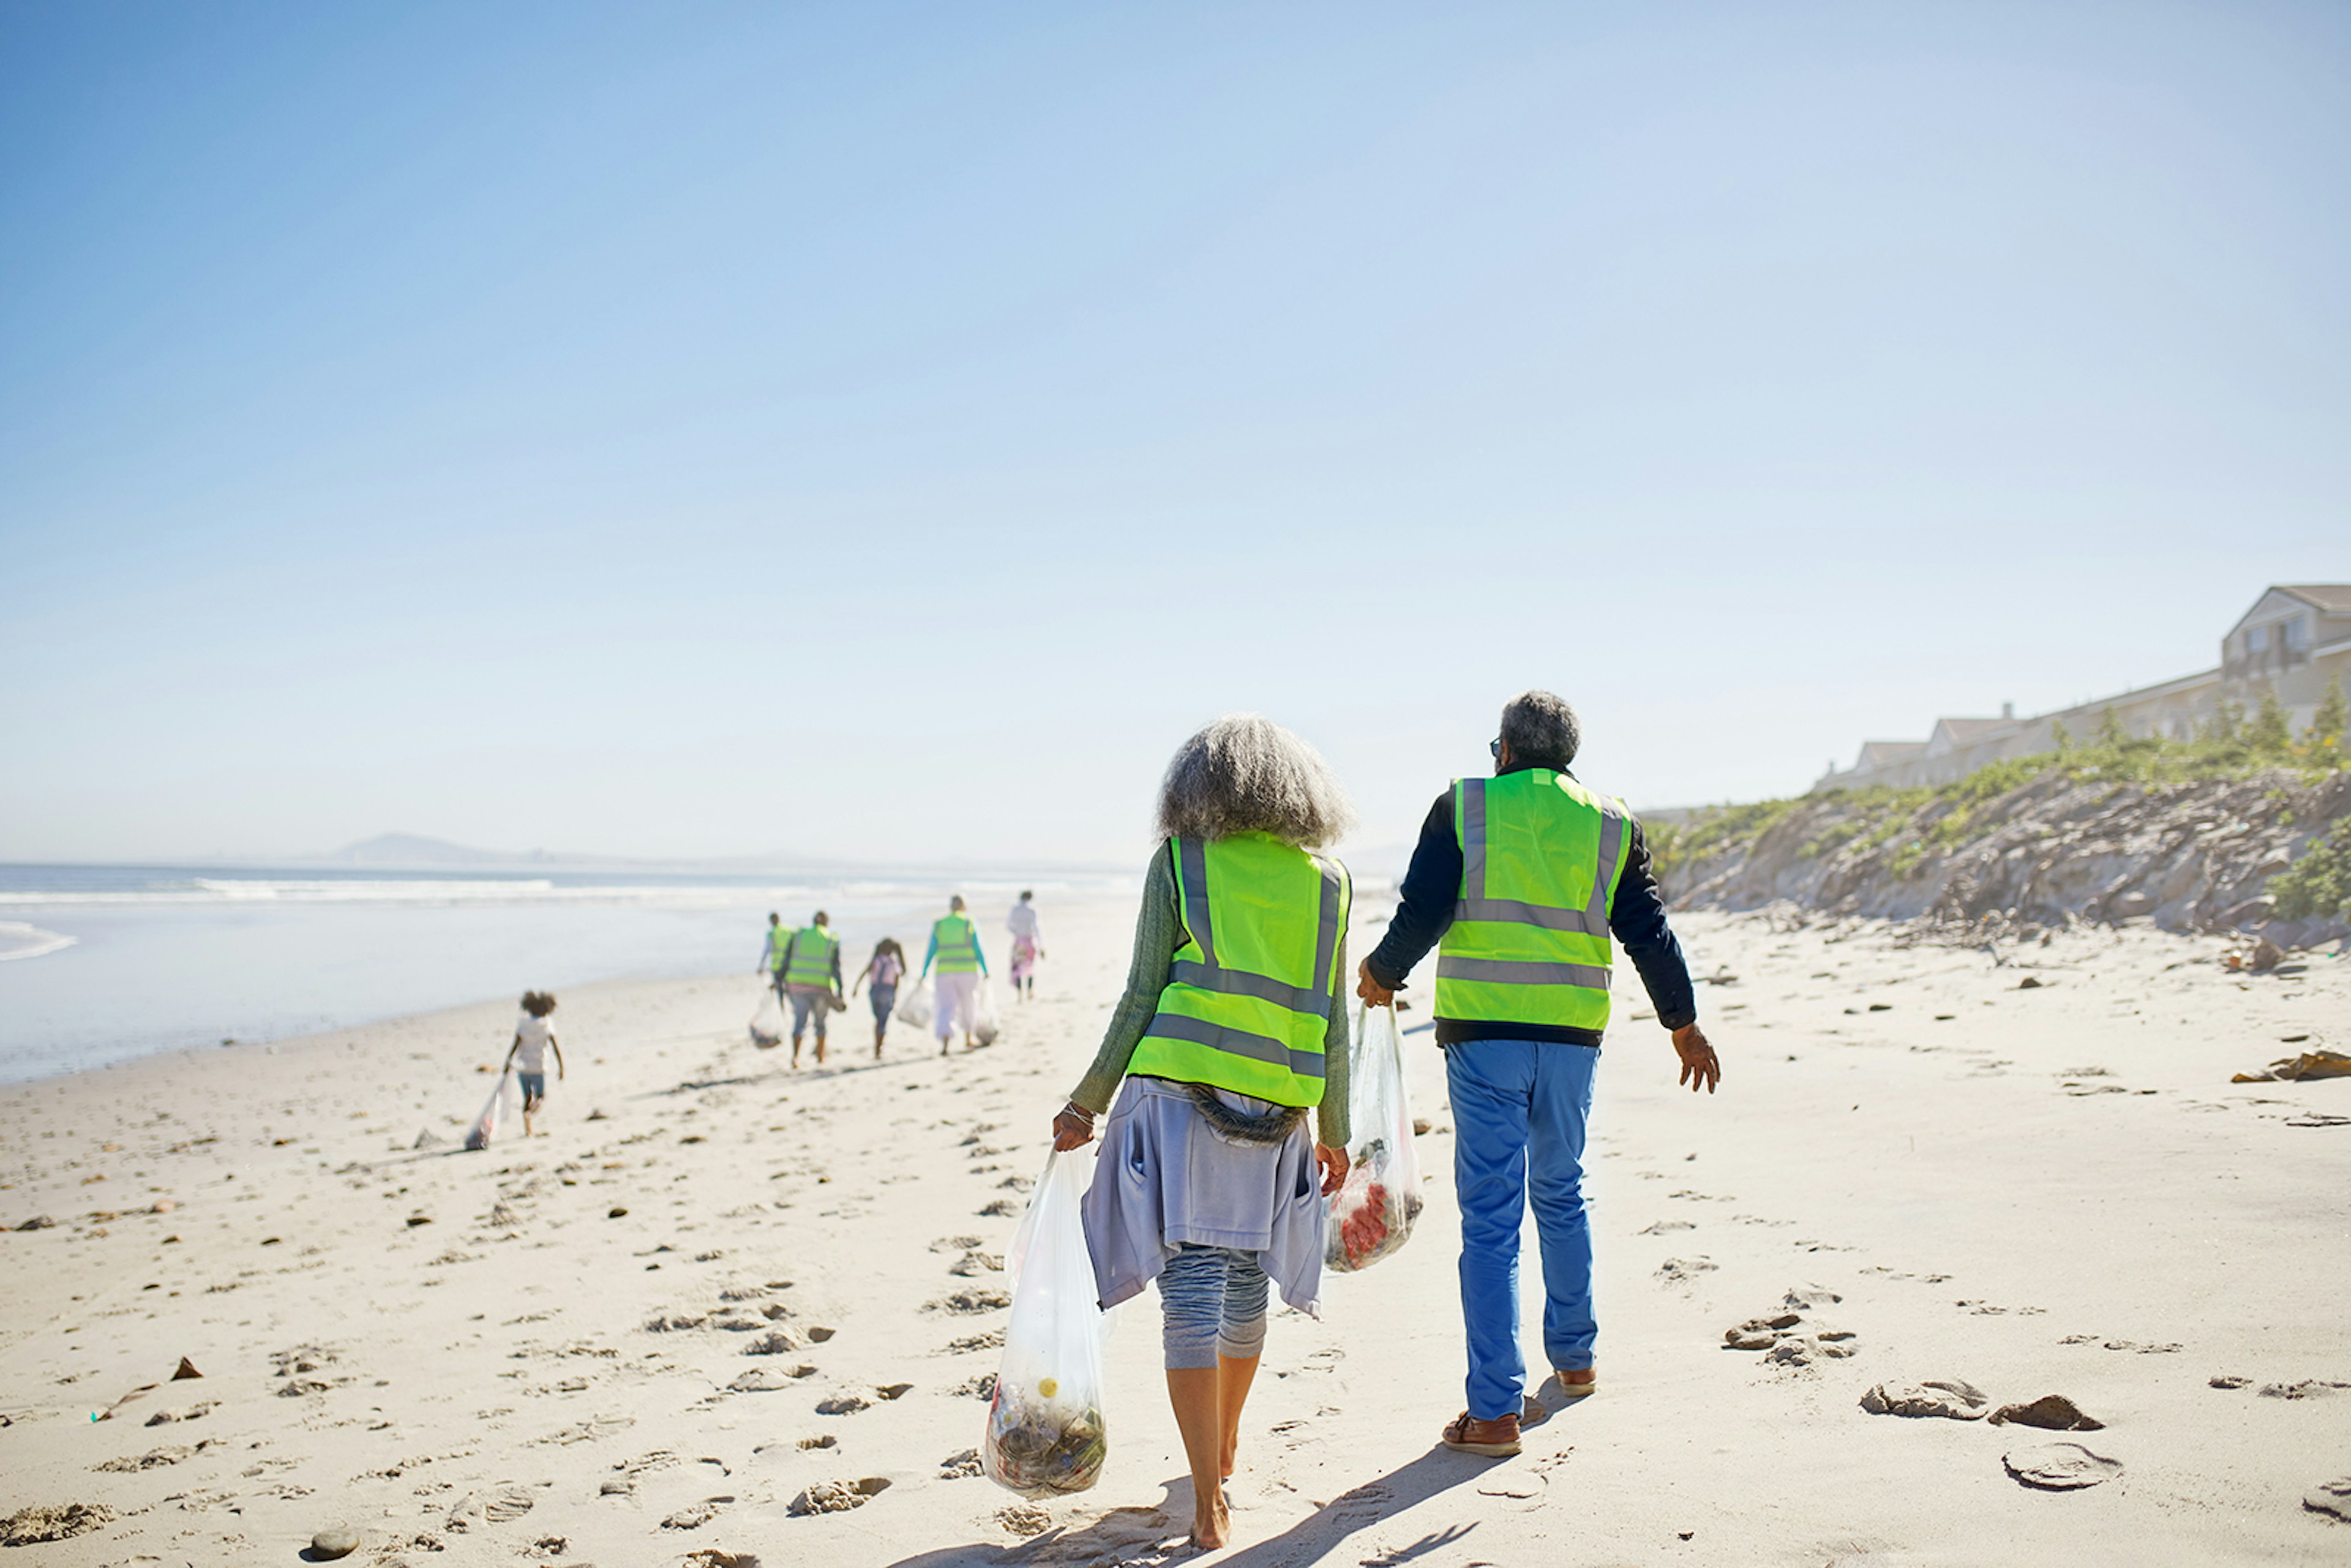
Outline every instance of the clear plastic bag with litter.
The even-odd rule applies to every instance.
[[[930,981],[925,979],[917,982],[897,1004],[894,1016],[901,1021],[912,1027],[921,1028],[929,1026],[933,1017],[933,990]]]
[[[520,1115],[519,1092],[512,1071],[503,1071],[477,1118],[469,1130],[464,1146],[469,1151],[487,1150],[495,1138],[501,1122]]]
[[[1328,1198],[1325,1267],[1340,1273],[1362,1270],[1402,1249],[1424,1205],[1413,1124],[1405,1087],[1400,1037],[1393,1006],[1358,1008],[1350,1067],[1350,1171],[1340,1191]]]
[[[781,1041],[785,1031],[784,1016],[780,999],[775,990],[770,987],[765,989],[762,999],[748,1025],[751,1042],[760,1050],[772,1049]]]
[[[1097,1305],[1096,1281],[1079,1210],[1092,1158],[1080,1151],[1050,1155],[1008,1253],[1013,1299],[1004,1353],[989,1409],[981,1457],[984,1472],[998,1484],[1030,1499],[1049,1499],[1084,1491],[1095,1484],[1107,1457],[1106,1433],[1102,1410],[1103,1317]]]

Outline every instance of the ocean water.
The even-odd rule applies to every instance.
[[[965,893],[992,960],[1002,948],[1001,917],[1022,886],[1033,887],[1049,920],[1053,904],[1133,894],[1134,877],[957,882],[556,872],[412,873],[250,868],[0,865],[0,1082],[19,1082],[171,1051],[280,1039],[471,1002],[615,977],[752,973],[771,909],[796,925],[822,906],[841,936],[851,973],[881,935],[893,935],[916,954],[950,890]]]

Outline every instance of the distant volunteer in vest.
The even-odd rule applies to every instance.
[[[1317,1312],[1324,1244],[1324,1194],[1336,1190],[1347,1169],[1348,1032],[1342,1001],[1351,883],[1343,865],[1311,852],[1345,835],[1353,815],[1323,759],[1299,737],[1259,716],[1222,718],[1186,742],[1166,771],[1157,810],[1162,841],[1148,868],[1128,980],[1093,1064],[1052,1124],[1057,1151],[1090,1142],[1099,1114],[1111,1111],[1083,1216],[1102,1305],[1111,1307],[1159,1282],[1168,1390],[1194,1479],[1193,1540],[1210,1549],[1224,1543],[1230,1525],[1221,1483],[1235,1471],[1238,1422],[1264,1342],[1270,1282],[1293,1308]]]
[[[814,1057],[819,1065],[825,1061],[827,1022],[842,988],[839,938],[830,930],[828,912],[817,910],[810,925],[792,932],[786,945],[781,973],[783,987],[792,1010],[791,1035],[791,1067],[798,1068],[803,1036],[813,1014],[816,1040]]]
[[[974,924],[967,917],[965,899],[960,894],[951,896],[949,915],[934,923],[923,973],[925,977],[936,971],[934,1030],[946,1055],[956,1019],[960,1016],[967,1051],[973,1048],[974,1009],[979,979],[988,973]]]
[[[756,972],[765,975],[780,998],[785,993],[785,967],[792,929],[781,926],[779,914],[771,912],[768,917],[768,926],[764,936],[760,961]]]
[[[1680,946],[1668,925],[1640,827],[1620,801],[1587,789],[1568,771],[1580,747],[1576,713],[1550,692],[1528,691],[1503,708],[1491,779],[1458,779],[1428,813],[1385,936],[1361,965],[1358,995],[1384,1004],[1433,945],[1437,950],[1435,1039],[1445,1052],[1456,1140],[1456,1182],[1463,1235],[1459,1278],[1468,1343],[1467,1410],[1442,1432],[1446,1447],[1496,1458],[1518,1453],[1526,1369],[1519,1342],[1518,1256],[1525,1205],[1534,1208],[1545,1291],[1543,1342],[1562,1396],[1578,1399],[1595,1391],[1592,1240],[1580,1184],[1594,1075],[1613,995],[1612,933],[1630,957],[1680,1061],[1679,1082],[1714,1092],[1720,1063],[1696,1021],[1694,989]]]

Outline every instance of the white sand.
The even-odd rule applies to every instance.
[[[708,1548],[785,1564],[1165,1562],[1190,1509],[1147,1299],[1110,1347],[1112,1463],[1093,1493],[1042,1511],[940,1464],[978,1442],[992,1350],[950,1351],[1007,1318],[935,1304],[1002,1276],[950,1274],[969,1249],[1001,1254],[1014,1219],[981,1214],[1041,1166],[1049,1115],[1089,1054],[1123,975],[1131,910],[1058,911],[1040,995],[994,1049],[943,1061],[902,1025],[886,1065],[871,1070],[862,1008],[841,1018],[834,1064],[794,1077],[744,1040],[753,980],[618,984],[566,994],[556,1021],[572,1067],[538,1140],[454,1153],[511,1028],[504,1001],[297,1042],[170,1058],[0,1092],[0,1224],[52,1214],[57,1228],[0,1237],[8,1284],[0,1345],[0,1509],[99,1502],[118,1517],[88,1534],[7,1552],[9,1564],[293,1563],[317,1530],[349,1523],[366,1542],[350,1562],[674,1563]],[[2351,1034],[2351,963],[2313,958],[2308,974],[2236,980],[2213,964],[2220,945],[2143,934],[2066,936],[1997,967],[1987,955],[1701,917],[1682,922],[1698,968],[1739,976],[1699,998],[1729,1076],[1711,1101],[1678,1094],[1655,1025],[1623,1019],[1604,1066],[1590,1184],[1600,1256],[1602,1394],[1531,1429],[1524,1458],[1495,1465],[1432,1448],[1462,1396],[1442,1064],[1426,1032],[1406,1037],[1435,1188],[1422,1230],[1395,1260],[1330,1284],[1324,1322],[1280,1315],[1245,1426],[1230,1563],[2344,1562],[2351,1529],[2303,1508],[2304,1493],[2351,1471],[2351,1389],[2265,1396],[2262,1385],[2351,1380],[2350,1125],[2297,1125],[2310,1111],[2351,1117],[2351,1082],[2231,1085],[2231,1072]],[[2083,1434],[1864,1414],[1856,1401],[1873,1383],[1962,1378],[2000,1404],[2063,1392],[2107,1426]],[[1853,1332],[1853,1356],[1798,1368],[1721,1347],[1724,1329],[1779,1305],[1792,1286],[1838,1293],[1802,1324]],[[2117,1478],[2082,1492],[2027,1490],[2001,1458],[2060,1440],[2121,1462]],[[777,1306],[779,1328],[836,1335],[772,1357],[743,1354],[758,1333],[644,1324]],[[787,1504],[813,1481],[888,1479],[859,1510],[796,1519]],[[204,1374],[89,1418],[188,1356]],[[806,1366],[775,1392],[729,1393],[741,1374]],[[412,1153],[421,1125],[450,1142]]]

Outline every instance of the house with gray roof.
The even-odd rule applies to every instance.
[[[1994,760],[2056,750],[2061,727],[2077,740],[2098,731],[2109,714],[2126,734],[2187,739],[2217,716],[2223,702],[2236,703],[2249,713],[2273,693],[2297,735],[2306,728],[2331,685],[2339,680],[2351,694],[2351,584],[2297,584],[2269,587],[2221,637],[2217,667],[2022,719],[2006,704],[2000,717],[1946,717],[1938,719],[1926,741],[1865,741],[1853,768],[1830,769],[1813,787],[1813,791],[1886,785],[1905,788],[1951,782]]]

